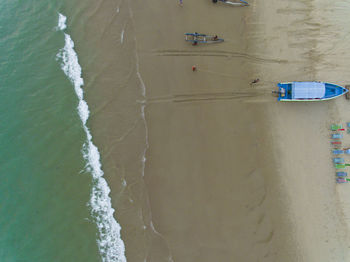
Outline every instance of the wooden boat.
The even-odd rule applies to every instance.
[[[278,83],[279,90],[278,93],[278,101],[318,101],[329,100],[338,97],[347,93],[348,91],[347,89],[341,86],[329,83],[321,82],[289,82],[285,83]]]
[[[224,39],[220,38],[216,37],[218,36],[214,36],[203,34],[201,34],[196,32],[194,33],[185,33],[185,41],[190,42],[195,45],[199,43],[219,43],[224,41]]]

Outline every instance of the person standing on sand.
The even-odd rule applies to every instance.
[[[250,85],[251,83],[251,85],[259,82],[260,80],[261,79],[257,78],[252,81],[251,81]]]
[[[183,0],[179,0],[179,5],[182,6],[183,6]]]

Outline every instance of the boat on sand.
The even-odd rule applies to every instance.
[[[347,93],[348,89],[338,85],[324,82],[287,82],[285,83],[278,83],[279,90],[278,91],[278,101],[321,101],[333,99],[337,97],[341,96]]]

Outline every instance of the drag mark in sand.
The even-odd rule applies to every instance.
[[[205,56],[218,57],[237,58],[241,58],[252,61],[252,62],[265,63],[276,63],[280,64],[287,63],[291,63],[291,61],[281,59],[265,58],[238,52],[225,51],[221,50],[190,50],[192,51],[186,50],[161,50],[157,51],[153,51],[153,53],[159,56]]]
[[[120,37],[121,44],[123,44],[124,36],[124,27],[121,33],[121,39]]]
[[[61,68],[74,87],[75,92],[78,99],[78,105],[77,109],[86,135],[86,140],[82,149],[83,156],[86,162],[86,170],[92,174],[92,181],[91,198],[89,204],[91,210],[91,214],[99,232],[98,246],[101,256],[102,262],[126,262],[124,242],[121,238],[120,233],[121,228],[113,216],[114,210],[111,205],[111,200],[109,196],[110,189],[106,181],[103,177],[104,173],[102,170],[98,148],[93,144],[91,132],[87,126],[87,122],[90,113],[88,105],[84,99],[84,92],[82,88],[84,82],[82,76],[81,67],[79,64],[77,54],[74,49],[74,43],[69,35],[64,32],[65,42],[65,46],[61,49],[57,55],[57,59],[61,61]],[[65,23],[66,17],[59,13],[59,19],[58,28],[63,31],[66,27]]]
[[[264,244],[270,242],[272,240],[274,233],[274,231],[270,231],[269,235],[264,239],[256,242],[256,244]]]
[[[182,94],[153,98],[147,99],[147,103],[151,104],[152,103],[167,103],[172,102],[176,103],[193,102],[213,101],[228,100],[248,98],[256,97],[265,95],[268,92],[265,90],[254,90],[250,91],[237,91],[227,92],[209,93],[187,94]]]

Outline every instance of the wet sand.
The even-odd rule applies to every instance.
[[[140,63],[140,71],[147,90],[146,99],[146,115],[149,145],[144,179],[146,184],[154,229],[161,237],[152,243],[147,257],[148,261],[231,261],[293,261],[298,248],[293,241],[293,228],[289,225],[287,213],[284,206],[286,201],[275,166],[274,152],[264,109],[267,103],[276,102],[270,95],[271,87],[249,85],[257,76],[254,71],[257,63],[279,63],[279,59],[255,55],[254,46],[247,34],[251,28],[247,22],[253,9],[233,8],[207,3],[186,2],[182,8],[174,4],[150,1],[144,6],[132,5]],[[183,33],[195,31],[222,35],[226,40],[224,44],[191,46],[183,40]],[[191,65],[197,65],[198,71],[192,72]],[[193,12],[206,14],[193,16]]]
[[[89,6],[86,12],[91,26],[80,40],[96,39],[90,45],[99,47],[92,62],[82,61],[86,76],[87,97],[93,113],[91,126],[102,156],[103,169],[112,188],[111,196],[117,219],[122,227],[122,237],[125,242],[128,261],[341,261],[347,261],[349,247],[346,206],[347,191],[335,185],[330,151],[328,127],[334,120],[345,121],[346,115],[340,116],[338,111],[347,107],[343,100],[314,104],[277,103],[270,93],[279,81],[316,80],[335,82],[346,73],[347,63],[337,64],[338,76],[332,68],[339,57],[330,52],[324,55],[331,32],[339,32],[340,21],[329,23],[327,19],[320,20],[320,6],[328,7],[322,0],[317,6],[307,1],[288,2],[284,1],[251,2],[251,6],[242,8],[229,7],[219,3],[186,1],[181,8],[176,1],[150,0],[146,2],[106,1]],[[221,44],[192,46],[184,41],[182,33],[194,31],[222,36],[226,41]],[[340,43],[335,46],[343,56],[345,47]],[[334,13],[344,7],[340,4],[332,9]],[[254,78],[261,78],[257,84],[249,84]],[[193,65],[197,66],[197,72],[190,70]],[[347,32],[337,37],[346,37]]]

